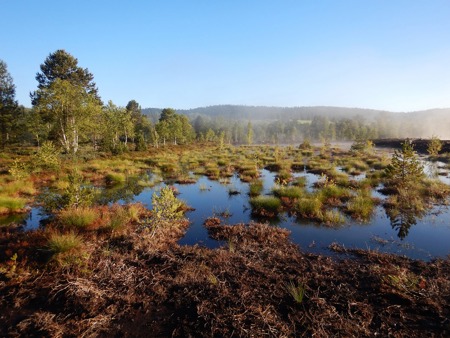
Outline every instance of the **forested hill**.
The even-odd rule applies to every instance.
[[[210,130],[216,133],[223,131],[236,135],[234,142],[244,142],[245,138],[244,126],[251,120],[255,136],[255,141],[276,140],[280,142],[291,142],[307,137],[313,140],[325,138],[343,140],[349,140],[357,138],[390,138],[394,137],[428,138],[435,136],[444,139],[450,139],[450,108],[401,113],[359,108],[329,107],[274,107],[227,105],[219,105],[185,110],[177,110],[177,113],[185,115],[190,119],[197,134],[206,134]],[[153,122],[157,122],[162,109],[148,108],[142,110]]]
[[[243,119],[255,121],[260,120],[289,120],[293,119],[300,120],[311,120],[316,116],[321,116],[333,119],[350,118],[360,116],[370,120],[382,114],[385,116],[396,113],[378,110],[357,108],[333,107],[320,106],[310,107],[278,107],[256,106],[232,105],[216,105],[214,106],[202,107],[190,109],[177,110],[178,113],[186,115],[192,118],[200,115],[212,117],[222,117],[231,120],[241,120]],[[161,112],[162,108],[147,108],[142,110],[143,113],[150,116],[156,116]]]

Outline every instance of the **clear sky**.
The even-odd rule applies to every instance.
[[[144,107],[193,108],[206,105],[225,104],[284,106],[308,106],[321,105],[369,108],[396,111],[411,111],[431,108],[450,107],[450,1],[446,0],[329,0],[289,0],[207,0],[151,1],[79,0],[73,1],[51,0],[0,0],[0,59],[6,62],[16,85],[16,96],[20,104],[30,106],[29,92],[37,88],[35,76],[46,57],[58,49],[64,49],[78,59],[79,65],[92,73],[104,103],[111,100],[118,105],[125,105],[133,98]]]

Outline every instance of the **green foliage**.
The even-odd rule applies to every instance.
[[[14,278],[17,274],[17,260],[18,256],[17,253],[14,253],[10,258],[6,268],[2,267],[0,267],[0,274],[3,274],[6,278],[10,279]]]
[[[111,172],[113,173],[108,173],[105,177],[107,183],[113,185],[125,183],[126,179],[126,175],[123,173]]]
[[[24,209],[26,205],[26,201],[24,199],[16,197],[0,196],[0,214],[16,212],[20,211]]]
[[[181,144],[185,144],[190,142],[195,139],[195,133],[193,128],[189,121],[188,117],[184,115],[177,114],[174,109],[170,108],[165,108],[162,112],[158,123],[156,124],[155,129],[159,139],[162,139],[164,146],[167,141],[171,141],[174,145]]]
[[[99,218],[99,214],[95,209],[87,208],[70,208],[61,211],[58,216],[59,220],[63,226],[68,228],[83,229],[95,222]]]
[[[311,150],[313,148],[309,139],[305,138],[307,139],[304,139],[302,143],[299,145],[299,149],[302,150]]]
[[[82,174],[75,168],[68,176],[68,183],[61,195],[48,190],[41,194],[40,198],[44,206],[48,210],[52,210],[70,208],[88,207],[92,205],[96,196],[95,190],[89,183],[84,181]]]
[[[309,218],[314,219],[321,220],[323,216],[322,209],[323,205],[319,197],[315,195],[305,197],[301,198],[297,203],[295,209],[299,216],[303,218]]]
[[[67,233],[52,233],[49,238],[47,245],[49,250],[55,254],[65,253],[72,250],[79,249],[83,245],[83,241],[81,237],[77,234],[72,231]]]
[[[95,138],[97,130],[101,124],[96,118],[100,114],[101,104],[92,75],[88,70],[79,67],[77,59],[63,50],[58,50],[54,53],[49,55],[41,66],[41,73],[37,73],[38,90],[32,93],[32,103],[36,111],[58,137],[59,142],[67,153],[76,154],[78,150],[80,141],[91,137]]]
[[[249,202],[254,212],[261,214],[265,212],[266,211],[272,213],[277,213],[281,206],[281,201],[277,197],[271,196],[256,196],[258,197],[251,198]]]
[[[173,191],[170,187],[163,187],[160,191],[159,197],[155,192],[152,197],[152,204],[153,208],[152,211],[151,224],[155,226],[167,224],[169,222],[181,219],[183,216],[184,212],[182,208],[183,203],[176,198]]]
[[[38,82],[38,89],[48,88],[58,79],[67,81],[76,86],[82,87],[86,93],[93,96],[101,104],[98,94],[98,90],[95,83],[93,81],[93,75],[89,72],[87,68],[82,68],[78,66],[78,60],[64,50],[58,50],[49,55],[40,66],[41,72],[37,73],[36,78]],[[38,105],[40,98],[39,91],[32,93],[32,105]]]
[[[7,64],[0,59],[0,146],[4,147],[9,140],[10,135],[13,129],[15,122],[17,118],[18,108],[18,104],[15,98],[15,85],[13,84],[13,80],[7,69]]]
[[[59,151],[51,141],[45,141],[34,156],[33,161],[33,165],[42,169],[49,170],[57,170],[60,168],[60,164]]]
[[[374,208],[375,204],[369,193],[363,191],[359,193],[348,202],[346,208],[347,210],[353,218],[363,221],[368,221],[373,213]]]
[[[321,221],[324,223],[328,225],[336,225],[341,224],[345,222],[345,218],[341,213],[339,210],[331,209],[333,210],[325,210],[322,217]]]
[[[434,136],[430,139],[427,150],[430,156],[437,156],[442,149],[443,144],[442,143],[442,142],[438,137]]]
[[[18,159],[15,159],[9,169],[9,173],[13,176],[13,178],[17,180],[21,180],[29,176],[29,169],[28,165],[24,162]]]
[[[295,302],[299,304],[303,302],[305,291],[305,286],[302,284],[301,283],[295,284],[291,281],[290,283],[286,285],[286,288],[289,294],[291,295]]]
[[[369,153],[372,152],[374,146],[372,141],[370,140],[362,139],[358,139],[352,144],[351,149],[351,151],[354,152],[365,152]]]
[[[290,187],[278,187],[273,189],[273,191],[274,195],[281,198],[282,197],[286,197],[292,199],[297,199],[301,197],[305,194],[304,190],[302,188],[293,186],[288,186]]]
[[[254,180],[250,182],[249,187],[249,194],[252,198],[261,194],[263,190],[263,184],[262,180]]]
[[[247,125],[247,144],[250,145],[253,143],[253,132],[254,134],[251,122],[249,121]]]
[[[392,158],[391,163],[385,170],[386,173],[390,180],[391,185],[397,188],[402,187],[406,187],[415,182],[421,181],[425,176],[423,171],[423,167],[418,158],[414,150],[411,142],[408,140],[402,144],[402,148],[400,151],[396,149]]]

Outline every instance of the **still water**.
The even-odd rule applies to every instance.
[[[225,183],[211,180],[204,176],[199,177],[195,184],[172,184],[179,192],[178,198],[183,200],[194,209],[186,214],[191,224],[184,237],[178,242],[182,245],[191,245],[198,244],[213,248],[224,244],[209,237],[202,223],[209,217],[215,216],[221,218],[223,223],[232,225],[240,223],[261,222],[291,230],[291,239],[305,251],[324,254],[330,254],[328,246],[334,242],[349,248],[361,248],[402,255],[417,259],[428,260],[437,257],[445,257],[450,254],[450,210],[445,206],[436,206],[427,214],[421,218],[416,218],[408,229],[401,229],[391,223],[382,206],[378,206],[369,223],[359,223],[347,217],[344,225],[330,227],[311,222],[301,221],[285,213],[274,219],[259,219],[252,215],[248,197],[249,185],[240,181],[236,174]],[[151,210],[152,194],[166,184],[162,182],[151,188],[139,188],[131,184],[103,190],[102,203],[120,202],[118,203],[141,202]],[[35,230],[44,223],[47,217],[41,208],[33,208],[27,216],[16,216],[0,220],[0,225],[14,222],[23,224],[24,230]],[[275,173],[262,169],[261,176],[264,186],[263,194],[270,194],[275,180]],[[315,183],[321,178],[317,175],[305,172],[296,172],[293,177],[305,176],[306,180],[306,191],[313,191]],[[442,167],[437,164],[425,168],[430,177],[434,175],[446,183],[450,183],[447,174],[442,172]],[[372,196],[382,199],[386,198],[375,189]],[[238,192],[230,195],[230,191]],[[154,180],[153,174],[148,174]]]

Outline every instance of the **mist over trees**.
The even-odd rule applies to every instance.
[[[225,144],[287,144],[300,143],[306,140],[319,142],[364,140],[382,138],[430,138],[433,134],[437,138],[450,138],[447,130],[450,109],[439,109],[405,114],[369,109],[334,107],[274,107],[222,105],[183,110],[152,108],[143,108],[134,98],[124,107],[116,105],[112,100],[103,105],[93,75],[87,68],[80,67],[76,58],[64,50],[57,50],[46,57],[36,75],[37,89],[31,93],[32,108],[20,107],[15,99],[15,86],[4,61],[0,61],[0,144],[3,148],[8,144],[40,146],[45,141],[51,141],[66,153],[75,155],[81,147],[95,150],[116,153],[132,150],[145,150],[149,147],[185,144],[193,142],[215,142],[220,148]]]
[[[362,139],[393,138],[429,138],[433,135],[437,135],[441,138],[450,138],[447,126],[450,122],[450,109],[437,109],[428,111],[409,113],[397,113],[368,109],[333,107],[265,107],[222,105],[184,110],[178,110],[178,113],[188,116],[191,121],[197,135],[198,140],[211,141],[218,138],[220,134],[224,134],[225,142],[244,144],[248,143],[246,125],[251,121],[253,134],[252,143],[294,143],[301,142],[305,139],[320,142],[324,140],[335,141],[352,141]],[[153,108],[147,108],[142,111],[151,119],[157,119],[162,109]]]

